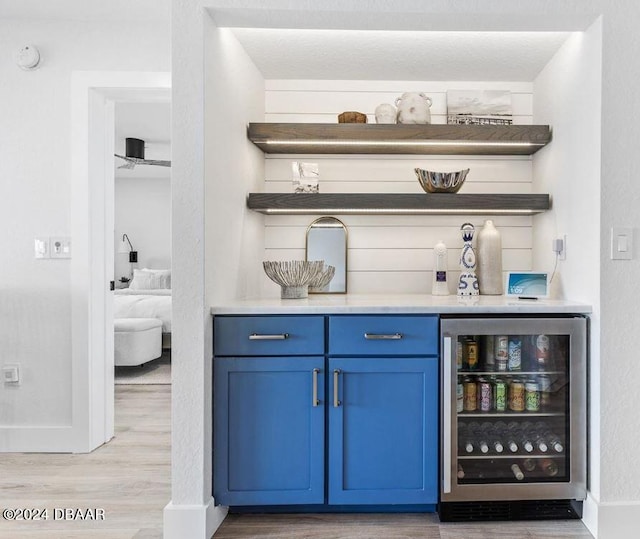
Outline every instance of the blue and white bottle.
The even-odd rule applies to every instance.
[[[461,227],[462,237],[464,244],[462,250],[460,261],[460,268],[461,272],[458,283],[457,296],[475,296],[479,295],[479,288],[478,279],[475,272],[476,268],[476,256],[472,244],[475,228],[471,223],[464,223]]]

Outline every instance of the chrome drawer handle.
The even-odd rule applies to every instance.
[[[391,334],[379,334],[365,333],[364,338],[368,340],[398,340],[403,338],[403,334],[399,333]]]
[[[289,338],[289,333],[275,334],[258,334],[254,333],[249,335],[249,340],[284,340]]]
[[[312,407],[316,407],[321,403],[318,399],[318,375],[321,369],[315,368],[312,370],[313,374],[312,378],[313,380],[312,397]]]

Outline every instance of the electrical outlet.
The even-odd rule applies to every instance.
[[[566,248],[567,236],[563,235],[561,238],[557,238],[552,241],[552,249],[557,255],[559,260],[566,260]]]
[[[71,258],[71,239],[68,237],[51,237],[50,239],[49,250],[51,258]]]
[[[20,384],[20,372],[19,365],[4,365],[2,368],[2,379],[5,384],[18,385]]]

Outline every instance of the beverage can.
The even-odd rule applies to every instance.
[[[483,360],[485,371],[495,371],[495,347],[494,340],[495,340],[493,335],[486,335],[484,339]]]
[[[458,413],[463,412],[464,408],[464,388],[463,383],[458,383],[457,385],[456,396],[456,408]]]
[[[548,407],[550,403],[551,397],[551,378],[547,375],[539,375],[538,378],[538,382],[540,394],[540,401],[541,407]]]
[[[537,369],[542,371],[546,370],[549,358],[549,354],[550,340],[548,336],[542,334],[537,336],[536,341],[535,350],[535,354]]]
[[[463,369],[463,348],[461,340],[457,340],[456,343],[456,358],[458,372],[459,371]]]
[[[521,380],[517,379],[513,379],[509,387],[509,406],[510,410],[517,412],[521,412],[525,410],[525,388],[524,384]]]
[[[494,408],[496,412],[502,412],[506,411],[507,401],[507,385],[505,381],[499,378],[495,380],[494,389]]]
[[[483,412],[487,412],[491,411],[492,405],[492,387],[490,382],[484,378],[480,378],[478,381],[478,406],[479,410]]]
[[[508,354],[508,337],[505,335],[498,335],[494,337],[494,353],[496,369],[498,371],[503,372],[507,370]]]
[[[477,408],[477,386],[475,382],[470,377],[466,377],[463,382],[463,411],[475,411]]]
[[[469,370],[477,370],[478,366],[478,346],[477,342],[473,339],[469,339],[465,341],[465,354]]]
[[[525,382],[525,409],[528,411],[535,412],[540,411],[540,406],[541,402],[538,382],[532,379]]]
[[[513,336],[508,339],[508,371],[520,371],[521,369],[522,345],[522,341],[520,337]]]

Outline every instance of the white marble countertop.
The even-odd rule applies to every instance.
[[[380,294],[370,295],[347,294],[341,295],[329,294],[311,295],[305,299],[284,300],[277,298],[232,300],[211,306],[211,314],[216,315],[306,314],[588,314],[593,311],[590,305],[570,301],[542,299],[538,300],[522,300],[500,296],[480,296],[473,298],[459,298],[455,295],[443,296],[434,296],[423,294],[384,295]]]

